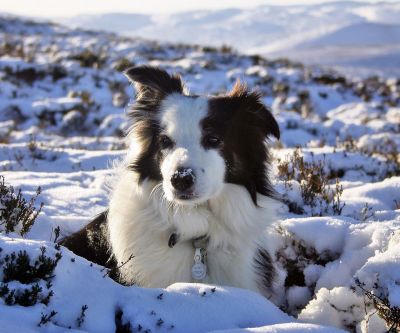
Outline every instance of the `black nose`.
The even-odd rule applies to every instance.
[[[190,168],[178,168],[174,173],[171,178],[171,183],[174,188],[179,191],[185,191],[192,187],[194,185],[195,181],[195,176],[194,171]]]

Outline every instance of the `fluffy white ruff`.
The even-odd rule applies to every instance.
[[[213,284],[238,287],[260,292],[267,296],[266,291],[258,287],[261,277],[257,275],[254,265],[254,257],[259,247],[268,248],[267,239],[267,227],[276,221],[277,201],[259,194],[258,199],[259,208],[255,206],[245,188],[232,184],[224,184],[222,191],[215,197],[200,205],[180,206],[172,204],[165,199],[161,185],[146,181],[139,185],[137,175],[121,166],[110,202],[108,219],[109,233],[112,250],[119,264],[127,261],[130,256],[135,256],[121,268],[122,277],[125,282],[145,287],[166,287],[175,282],[192,282],[191,269],[193,262],[194,250],[191,239],[207,234],[210,236],[207,252],[208,275],[203,282]],[[179,242],[171,249],[168,245],[168,238],[173,231],[180,234]]]

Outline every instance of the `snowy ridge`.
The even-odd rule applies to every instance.
[[[252,88],[258,89],[278,120],[282,134],[281,141],[271,143],[274,160],[272,173],[276,188],[282,196],[281,219],[270,230],[270,249],[279,268],[278,305],[250,292],[218,286],[176,284],[164,290],[120,286],[109,279],[101,269],[61,247],[62,256],[51,279],[53,295],[47,305],[38,303],[32,306],[6,305],[5,298],[0,297],[0,327],[7,331],[42,332],[63,332],[71,326],[71,331],[110,332],[114,330],[116,309],[123,310],[121,322],[136,330],[159,332],[249,331],[254,332],[385,332],[389,327],[357,284],[388,302],[393,307],[400,307],[399,269],[400,219],[400,79],[342,77],[337,73],[283,60],[272,60],[238,54],[229,49],[155,42],[98,32],[67,29],[60,26],[0,16],[0,170],[7,183],[21,189],[28,199],[40,185],[43,191],[37,200],[45,203],[37,221],[24,239],[14,233],[6,235],[0,222],[0,296],[2,291],[6,255],[24,249],[33,261],[44,245],[49,256],[55,256],[54,231],[59,225],[61,237],[78,230],[107,206],[108,187],[112,180],[112,161],[123,157],[125,152],[122,135],[129,125],[123,111],[133,99],[133,90],[121,72],[126,66],[142,64],[161,66],[172,72],[180,72],[193,93],[216,94],[230,89],[238,77]],[[48,315],[52,309],[57,312],[48,322],[38,327],[42,312]],[[7,282],[10,288],[24,289],[28,286],[15,280]],[[82,324],[77,323],[83,304],[88,306]],[[39,283],[46,290],[45,281]]]
[[[242,52],[250,54],[260,54],[272,57],[280,56],[313,64],[337,66],[346,72],[353,68],[358,74],[379,72],[389,75],[394,73],[399,74],[399,41],[400,4],[396,2],[381,2],[375,3],[347,1],[317,4],[281,6],[264,5],[247,9],[226,9],[210,11],[203,10],[167,15],[143,15],[119,13],[95,15],[78,16],[61,20],[66,24],[91,29],[103,29],[131,36],[138,36],[173,42],[187,42],[218,46],[222,43],[233,46]]]

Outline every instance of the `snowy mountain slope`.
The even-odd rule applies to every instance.
[[[253,54],[259,54],[275,57],[280,56],[302,61],[312,64],[343,65],[368,70],[370,64],[358,64],[358,59],[362,59],[372,52],[371,45],[375,54],[379,51],[381,59],[369,58],[372,64],[371,73],[380,69],[388,76],[395,70],[398,75],[398,47],[400,36],[398,25],[400,21],[400,4],[395,2],[366,3],[362,2],[344,1],[310,5],[275,6],[265,5],[248,9],[228,9],[212,11],[196,11],[166,15],[154,15],[119,14],[80,16],[61,20],[66,24],[79,27],[112,31],[132,36],[137,36],[173,42],[186,42],[218,46],[222,44],[230,45],[242,52]],[[325,46],[325,52],[315,57],[315,53],[321,46]]]
[[[297,47],[302,48],[313,47],[317,46],[321,47],[332,46],[360,46],[395,45],[400,43],[400,24],[389,24],[365,22],[361,22],[346,26],[335,31],[327,34],[321,37],[304,43],[297,46]]]
[[[153,23],[152,19],[150,16],[142,14],[132,14],[114,13],[109,14],[102,14],[95,17],[88,15],[82,15],[71,18],[70,24],[82,27],[88,29],[106,30],[116,32],[121,34],[127,32],[134,30],[140,29]]]
[[[282,50],[278,49],[285,43],[273,44],[263,50],[273,50],[271,56],[284,56],[288,55],[294,59],[303,60],[309,63],[317,63],[321,65],[330,65],[345,72],[349,73],[349,70],[357,74],[361,74],[365,75],[378,73],[386,75],[399,75],[400,57],[400,24],[395,24],[364,22],[358,22],[344,27],[314,38],[309,38],[307,41],[299,40],[289,48]]]
[[[353,13],[353,9],[360,5],[350,3],[346,4],[334,3],[328,4],[305,6],[300,5],[290,6],[261,6],[249,9],[227,9],[211,11],[204,10],[164,15],[148,15],[152,20],[139,29],[123,30],[134,36],[140,36],[176,42],[187,42],[191,38],[192,42],[210,45],[219,45],[226,43],[238,48],[243,51],[252,46],[258,46],[261,41],[265,43],[286,37],[295,32],[305,32],[316,29],[322,31],[331,27],[344,26],[354,22],[366,20],[360,15]],[[104,27],[103,16],[93,15],[89,27],[100,29]],[[80,17],[74,17],[67,19],[66,23],[82,26]],[[189,32],[200,28],[203,33],[192,36]],[[132,21],[134,25],[136,14],[132,14]],[[116,19],[120,14],[114,14]]]
[[[90,31],[73,30],[60,26],[1,17],[0,25],[0,173],[8,184],[21,189],[28,200],[40,185],[42,189],[36,203],[44,202],[43,209],[30,232],[22,239],[17,232],[5,234],[4,221],[0,219],[0,326],[10,331],[23,327],[25,331],[58,332],[70,327],[76,331],[98,332],[101,327],[113,330],[116,321],[154,331],[201,331],[247,329],[258,332],[336,332],[340,329],[351,332],[385,332],[393,323],[381,313],[375,311],[374,303],[395,308],[400,306],[399,288],[400,200],[400,79],[344,77],[336,73],[283,60],[271,61],[258,57],[237,54],[228,49],[155,42]],[[53,249],[54,232],[59,226],[61,237],[76,231],[107,206],[108,189],[113,180],[112,161],[123,158],[125,145],[121,135],[129,125],[123,111],[133,99],[133,90],[120,71],[131,64],[159,65],[172,72],[180,72],[193,93],[219,93],[231,88],[238,77],[252,88],[258,89],[278,120],[282,133],[281,141],[272,143],[274,185],[282,196],[281,219],[268,230],[271,250],[280,272],[276,305],[254,294],[228,288],[200,285],[174,285],[163,291],[120,286],[104,276],[105,272],[64,249]],[[51,289],[54,294],[47,303],[29,306],[9,305],[16,297],[4,292],[4,283],[16,291],[34,287],[35,282],[24,284],[4,272],[6,255],[22,249],[31,255],[32,264],[43,245],[51,258],[60,250],[63,256],[54,270],[55,276],[37,281],[44,293]],[[39,328],[41,313],[49,316],[52,310],[58,312]],[[81,307],[86,304],[88,308],[80,327]],[[117,305],[124,312],[122,319],[115,319]],[[366,291],[370,291],[381,299],[368,299]],[[313,325],[336,326],[337,330]]]

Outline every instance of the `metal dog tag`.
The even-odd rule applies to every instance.
[[[194,260],[194,264],[192,267],[192,278],[195,280],[201,280],[205,278],[207,273],[207,269],[206,265],[201,261],[203,257],[201,252],[201,248],[196,248],[195,251]]]

